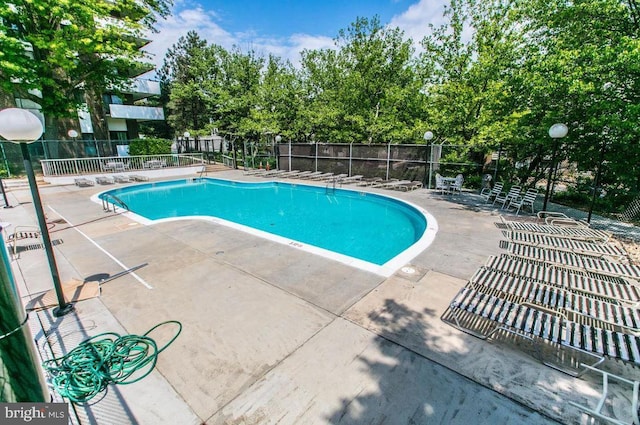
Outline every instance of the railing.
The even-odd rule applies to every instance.
[[[197,166],[204,165],[203,157],[202,153],[187,154],[147,155],[120,157],[116,156],[108,157],[61,159],[50,159],[40,160],[44,177],[53,177],[75,175],[94,174],[108,172],[128,172],[137,170],[142,171],[146,170],[170,168]]]
[[[235,163],[239,167],[243,167],[245,163],[244,159],[240,158],[235,158],[232,156],[226,155],[222,155],[222,163],[226,166],[231,168],[235,168],[234,165]]]
[[[107,212],[111,212],[109,204],[113,206],[113,212],[116,213],[116,209],[117,205],[126,210],[126,211],[130,211],[130,210],[127,204],[115,195],[107,193],[103,195],[102,199],[102,203],[103,209]],[[108,200],[111,199],[111,202]]]

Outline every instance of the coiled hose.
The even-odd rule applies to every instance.
[[[182,324],[177,321],[165,321],[155,326],[143,335],[121,335],[110,332],[99,334],[84,341],[64,356],[52,359],[43,363],[43,367],[50,375],[54,390],[71,401],[77,403],[86,403],[106,388],[108,384],[131,384],[144,378],[152,371],[156,364],[158,355],[176,339],[182,330]],[[158,349],[156,342],[147,335],[159,327],[168,324],[174,324],[178,326],[176,334],[162,348]]]

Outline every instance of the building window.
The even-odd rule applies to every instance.
[[[113,141],[124,141],[128,140],[127,133],[126,131],[110,131],[110,139]]]

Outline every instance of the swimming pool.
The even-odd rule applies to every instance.
[[[328,187],[272,182],[253,183],[207,178],[195,178],[122,187],[99,194],[98,199],[113,196],[125,203],[138,221],[152,224],[160,221],[190,218],[205,218],[284,243],[382,274],[391,273],[431,243],[437,230],[435,219],[418,207],[396,199],[371,193]]]

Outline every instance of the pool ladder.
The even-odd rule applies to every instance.
[[[332,178],[327,184],[325,188],[325,194],[335,194],[336,186],[339,182],[340,179],[337,177]]]
[[[119,206],[125,210],[130,212],[130,210],[126,203],[116,196],[111,194],[105,194],[102,198],[102,204],[104,212],[110,212],[111,210],[110,204],[113,206],[113,213],[117,212],[115,207]],[[111,199],[111,202],[108,200]]]

